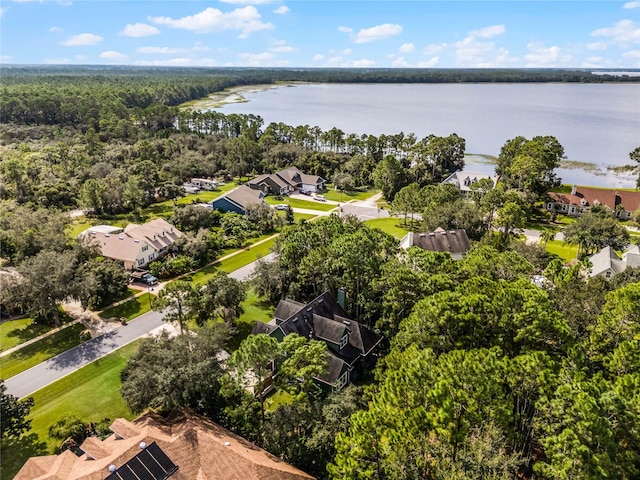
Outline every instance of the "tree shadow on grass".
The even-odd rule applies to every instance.
[[[49,454],[46,443],[40,440],[37,434],[33,433],[29,433],[17,439],[9,440],[3,440],[0,446],[0,479],[7,480],[13,478],[28,459],[33,456],[40,456]]]

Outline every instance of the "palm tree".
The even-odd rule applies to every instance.
[[[544,247],[545,246],[546,246],[549,241],[553,241],[554,240],[556,235],[556,231],[552,229],[547,228],[542,230],[540,236],[540,240]]]

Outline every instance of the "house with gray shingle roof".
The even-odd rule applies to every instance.
[[[628,268],[640,267],[640,247],[637,245],[632,245],[623,252],[621,259],[611,246],[607,246],[588,258],[592,265],[589,276],[602,276],[608,279]]]
[[[294,333],[308,339],[322,341],[327,345],[328,373],[315,379],[329,388],[339,390],[345,386],[372,362],[375,350],[381,343],[384,338],[348,317],[342,306],[338,304],[329,292],[325,292],[307,304],[288,299],[281,300],[276,309],[273,320],[268,324],[257,322],[251,334],[268,334],[281,342],[286,335]]]
[[[227,193],[209,202],[209,206],[214,210],[219,210],[223,212],[234,212],[243,215],[247,213],[247,208],[250,204],[257,203],[263,203],[264,193],[259,190],[254,190],[244,185],[241,185]]]
[[[470,242],[465,230],[461,229],[447,231],[441,228],[437,228],[434,232],[410,232],[401,239],[400,243],[400,247],[406,250],[411,247],[417,247],[427,251],[442,252],[446,252],[450,254],[454,260],[460,260],[471,248]]]
[[[252,190],[259,190],[268,195],[288,195],[296,191],[306,191],[315,193],[323,190],[326,180],[316,175],[305,174],[295,167],[290,167],[273,174],[263,174],[246,183]]]

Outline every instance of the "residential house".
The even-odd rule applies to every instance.
[[[58,455],[31,457],[14,478],[14,480],[162,480],[264,480],[307,480],[313,477],[294,467],[204,417],[185,411],[168,421],[155,413],[146,413],[132,421],[117,418],[110,427],[112,434],[103,441],[96,437],[88,437],[79,448],[84,455],[78,456],[67,450]]]
[[[359,323],[348,318],[343,306],[339,305],[328,291],[306,304],[288,299],[281,300],[276,309],[273,320],[269,323],[257,322],[252,331],[253,334],[267,334],[281,341],[288,335],[294,333],[306,338],[325,342],[327,346],[328,372],[315,380],[328,388],[339,390],[349,383],[352,378],[356,378],[364,368],[374,361],[374,351],[380,344],[383,338]]]
[[[493,188],[495,188],[498,180],[498,176],[462,170],[458,170],[454,172],[441,183],[445,184],[449,183],[456,186],[456,187],[461,193],[464,198],[469,198],[472,191],[472,186],[481,179],[490,179],[493,183]]]
[[[123,230],[115,226],[115,232],[105,233],[107,229],[92,227],[83,233],[84,241],[99,248],[103,257],[123,262],[126,270],[132,270],[136,268],[143,268],[153,261],[162,257],[174,249],[176,240],[185,235],[163,219],[155,219],[143,225],[130,224]]]
[[[219,210],[223,212],[235,212],[243,215],[247,213],[247,206],[253,203],[262,203],[265,195],[261,190],[253,190],[245,185],[241,185],[227,193],[209,202],[210,207],[215,210]]]
[[[252,189],[261,191],[268,195],[287,195],[299,191],[305,191],[314,193],[321,192],[324,188],[326,181],[319,176],[306,174],[295,167],[291,167],[272,174],[264,174],[257,177],[248,182],[247,185]]]
[[[202,190],[215,190],[219,186],[219,182],[215,180],[200,178],[191,178],[190,184],[199,188]]]
[[[627,268],[633,268],[640,267],[640,247],[637,245],[632,245],[623,252],[621,259],[611,246],[607,246],[588,258],[592,266],[589,274],[591,277],[602,276],[608,279],[617,274],[622,272]]]
[[[634,211],[640,209],[640,191],[619,191],[612,189],[607,189],[591,187],[580,187],[573,185],[570,194],[551,192],[548,193],[549,199],[544,207],[549,211],[571,216],[579,216],[593,206],[598,205],[602,205],[610,209],[618,219],[628,219],[632,217]]]
[[[434,232],[428,232],[418,233],[410,232],[401,239],[400,244],[400,248],[407,249],[414,246],[428,251],[443,252],[447,252],[456,260],[461,259],[471,248],[469,239],[465,230],[461,229],[447,231],[441,228],[437,228]]]

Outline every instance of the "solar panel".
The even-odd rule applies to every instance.
[[[104,480],[166,480],[176,472],[178,468],[154,441],[130,460],[108,476]]]

